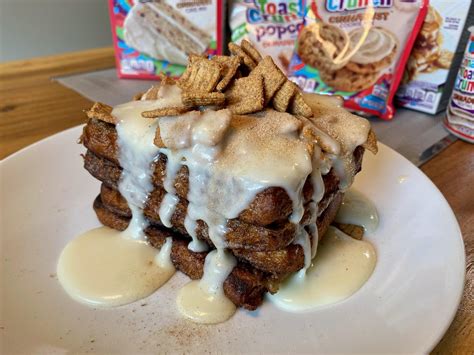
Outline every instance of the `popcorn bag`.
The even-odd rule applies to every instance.
[[[305,5],[304,26],[299,35],[289,69],[289,75],[304,91],[332,95],[338,95],[344,97],[344,106],[350,110],[378,116],[383,119],[392,119],[394,112],[392,101],[403,74],[403,70],[417,35],[427,11],[427,0],[309,0]]]
[[[120,78],[131,78],[154,79],[163,74],[175,77],[179,76],[184,72],[188,53],[212,55],[223,54],[224,35],[223,31],[225,18],[224,0],[202,0],[198,1],[176,0],[109,0],[109,6],[113,38],[115,50],[117,71]]]
[[[257,0],[233,0],[230,15],[230,24],[232,41],[238,43],[244,38],[252,42],[262,55],[270,55],[278,66],[285,72],[287,72],[293,51],[295,42],[302,27],[304,10],[302,0],[287,0],[279,1]]]

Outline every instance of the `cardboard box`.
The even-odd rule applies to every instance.
[[[432,114],[436,114],[446,108],[459,65],[462,59],[467,36],[463,34],[465,25],[470,13],[472,14],[473,7],[470,0],[430,0],[430,7],[423,26],[417,38],[406,67],[403,80],[396,95],[398,105],[408,108]]]
[[[118,76],[122,78],[156,79],[162,74],[174,77],[180,76],[184,71],[188,54],[192,53],[199,54],[215,55],[223,53],[225,8],[225,0],[110,0],[109,5]]]

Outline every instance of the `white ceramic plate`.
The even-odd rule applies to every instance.
[[[89,308],[70,299],[61,288],[55,275],[57,257],[63,247],[75,236],[99,224],[91,207],[93,200],[99,191],[99,183],[83,169],[80,155],[85,149],[76,143],[82,128],[76,127],[33,145],[1,162],[2,270],[1,300],[2,308],[0,331],[5,353],[54,353],[79,352],[122,353],[159,352],[196,352],[335,353],[397,353],[428,352],[439,341],[452,320],[460,300],[464,281],[464,248],[459,228],[452,211],[444,198],[429,179],[403,157],[381,144],[379,155],[366,154],[362,171],[357,177],[355,187],[372,199],[379,211],[381,223],[376,233],[367,237],[374,245],[378,254],[378,262],[372,276],[360,290],[346,301],[308,313],[295,314],[282,311],[267,302],[256,312],[239,311],[229,322],[213,326],[197,325],[182,319],[175,308],[176,291],[188,279],[178,272],[167,285],[148,298],[130,305],[108,310]]]

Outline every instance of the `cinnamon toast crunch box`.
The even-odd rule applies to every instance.
[[[188,53],[214,55],[223,54],[225,9],[225,0],[109,0],[109,7],[118,76],[122,78],[133,78],[152,79],[159,78],[160,74],[176,77],[181,75],[184,71]]]

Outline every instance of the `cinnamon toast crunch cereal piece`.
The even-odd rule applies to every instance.
[[[177,84],[181,89],[189,91],[212,92],[217,85],[221,77],[222,67],[218,62],[209,60],[204,58],[195,58],[190,62],[186,71],[177,83]]]
[[[287,80],[277,92],[273,99],[273,107],[278,111],[282,112],[286,112],[291,100],[295,94],[298,89],[294,83],[289,80]]]
[[[278,90],[285,82],[287,80],[286,77],[279,68],[275,64],[270,56],[266,56],[264,59],[263,58],[251,73],[250,73],[249,77],[252,77],[256,75],[262,75],[264,80],[265,105],[268,104]]]
[[[334,223],[335,226],[343,232],[348,235],[357,240],[362,240],[364,233],[364,228],[361,226],[352,224]]]
[[[191,60],[189,60],[185,70],[181,76],[176,82],[179,88],[183,89],[187,86],[187,82],[191,74],[192,66]]]
[[[224,104],[225,100],[225,94],[218,92],[206,92],[190,91],[186,91],[182,93],[182,100],[185,106],[190,107],[204,106],[211,105],[220,105]]]
[[[229,84],[236,74],[239,67],[241,63],[241,58],[237,56],[215,56],[210,59],[217,62],[222,65],[222,77],[216,87],[216,91],[223,91]]]
[[[161,85],[154,85],[149,89],[142,95],[141,99],[146,100],[154,100],[158,99],[158,95]]]
[[[251,77],[246,77],[235,80],[231,87],[226,92],[226,98],[228,106],[232,113],[237,114],[247,114],[263,110],[264,106],[264,90],[263,75],[255,75]]]
[[[377,154],[378,151],[377,140],[375,132],[371,129],[370,129],[367,140],[362,146],[364,148],[374,154]]]
[[[160,86],[169,85],[175,85],[176,83],[176,81],[172,78],[168,76],[164,75],[160,75]]]
[[[111,106],[99,102],[95,102],[92,107],[88,110],[85,111],[86,114],[88,118],[94,118],[108,123],[115,124],[117,123],[117,119],[111,114],[113,109]]]
[[[293,114],[298,116],[302,116],[307,118],[313,116],[313,113],[311,109],[307,104],[304,99],[302,95],[298,90],[294,96],[294,97],[289,106],[289,112]]]
[[[165,148],[166,146],[163,141],[161,137],[160,128],[158,124],[156,131],[154,141],[154,145],[158,147],[159,148]]]
[[[189,54],[188,59],[189,63],[192,63],[199,60],[203,59],[207,59],[209,58],[205,55],[199,54],[190,53],[192,54]]]
[[[262,57],[258,50],[255,48],[251,42],[245,39],[243,39],[240,45],[243,51],[251,57],[255,63],[259,63],[262,59]]]
[[[229,50],[232,54],[241,58],[242,60],[244,65],[250,70],[251,70],[255,69],[257,65],[255,61],[238,45],[234,43],[229,43]]]
[[[142,117],[149,118],[154,118],[168,116],[177,116],[182,114],[188,111],[189,110],[185,107],[169,107],[165,108],[160,108],[143,112],[141,113]]]
[[[134,101],[138,101],[141,100],[141,99],[144,94],[144,92],[140,92],[136,94],[132,97],[133,102]]]

